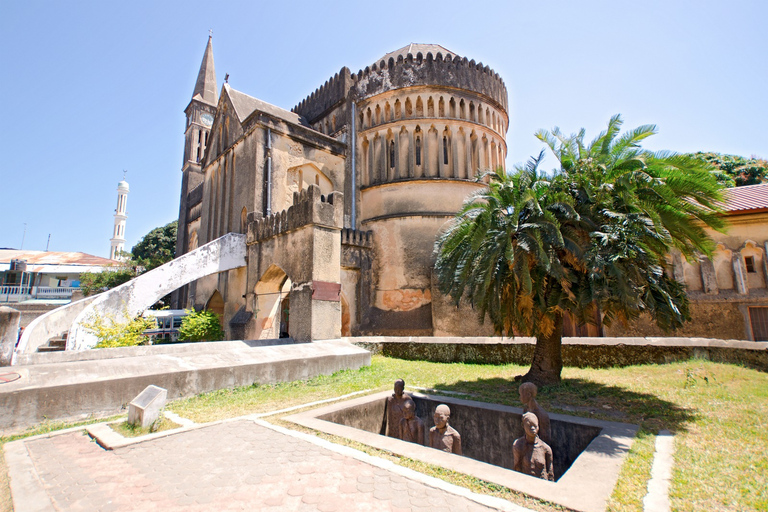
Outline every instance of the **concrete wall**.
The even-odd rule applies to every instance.
[[[13,354],[18,338],[20,312],[14,309],[2,306],[0,309],[0,366],[10,366],[12,362]]]

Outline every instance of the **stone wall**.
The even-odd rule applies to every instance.
[[[562,354],[564,366],[603,368],[653,363],[660,364],[697,358],[720,362],[740,364],[768,372],[768,343],[700,338],[620,338],[609,338],[563,338]],[[493,337],[486,338],[374,337],[347,338],[347,340],[376,353],[403,359],[450,363],[457,362],[484,364],[510,364],[529,365],[532,359],[536,339],[522,336],[514,339]]]
[[[729,301],[721,297],[719,301],[708,297],[700,297],[701,294],[691,294],[691,312],[692,320],[674,332],[674,336],[685,337],[698,337],[717,336],[722,339],[750,340],[744,313],[742,309],[745,299]],[[630,322],[626,327],[618,324],[610,326],[603,326],[603,334],[608,337],[639,336],[663,337],[667,335],[649,317],[644,315],[637,320]],[[767,301],[764,305],[768,305]]]

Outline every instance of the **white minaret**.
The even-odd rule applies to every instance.
[[[127,215],[126,216],[127,200],[127,196],[129,192],[129,186],[125,179],[125,173],[123,179],[119,182],[117,190],[118,192],[118,199],[114,217],[114,225],[113,238],[110,239],[111,244],[110,249],[110,254],[109,258],[115,260],[121,260],[125,258],[119,254],[124,251],[125,239],[125,230]]]

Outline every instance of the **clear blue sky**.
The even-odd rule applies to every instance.
[[[661,134],[649,139],[645,147],[686,152],[700,150],[768,158],[768,40],[765,35],[768,3],[762,0],[700,1],[532,1],[348,2],[179,1],[79,2],[5,0],[0,7],[0,28],[6,48],[0,53],[4,127],[0,139],[0,247],[20,248],[26,222],[25,249],[44,250],[50,233],[50,250],[108,255],[118,183],[125,168],[131,191],[128,202],[127,250],[151,229],[177,218],[183,145],[184,109],[189,101],[210,28],[214,31],[213,45],[219,89],[226,72],[233,87],[288,110],[345,65],[355,72],[389,52],[412,42],[441,44],[455,53],[490,65],[505,81],[510,94],[509,165],[522,162],[542,148],[532,134],[538,129],[558,126],[569,134],[585,126],[590,137],[603,128],[612,113],[622,113],[628,127],[655,122]],[[555,166],[550,157],[544,167]]]

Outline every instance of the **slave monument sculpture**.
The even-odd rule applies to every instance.
[[[524,404],[523,411],[532,413],[537,417],[538,423],[538,434],[540,439],[548,445],[551,445],[551,430],[549,417],[545,410],[540,406],[536,400],[537,392],[537,388],[535,384],[527,382],[520,385],[519,389],[520,401]]]
[[[404,404],[406,400],[413,400],[410,396],[404,392],[405,382],[401,379],[397,379],[394,384],[394,392],[391,396],[387,398],[387,434],[389,437],[402,438],[399,434],[400,420],[403,418]]]
[[[448,424],[450,416],[450,409],[446,404],[437,405],[434,415],[434,420],[435,426],[430,429],[429,435],[430,447],[450,453],[462,455],[461,442],[460,434]]]
[[[530,412],[523,414],[523,422],[524,436],[517,439],[513,444],[513,457],[514,461],[513,470],[532,476],[554,482],[553,456],[551,448],[538,437],[539,428],[539,424],[537,416]]]
[[[423,421],[415,415],[415,402],[411,399],[407,399],[403,405],[403,417],[400,421],[399,438],[405,441],[416,443],[421,445],[425,445],[425,426]]]

